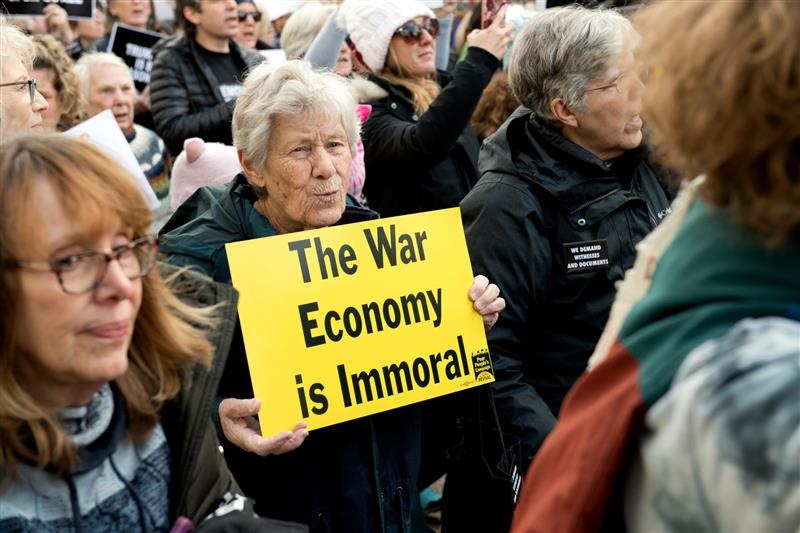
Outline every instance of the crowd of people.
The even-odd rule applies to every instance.
[[[94,0],[93,19],[70,20],[64,8],[50,3],[38,18],[0,20],[0,332],[0,531],[204,531],[429,532],[434,508],[440,531],[796,531],[800,526],[800,47],[800,4],[784,0],[564,2],[506,2],[491,14],[482,2],[391,0],[288,2],[260,0],[169,0],[172,18],[151,0]],[[495,382],[311,431],[304,419],[277,435],[262,434],[258,420],[274,408],[254,397],[226,247],[228,243],[459,206],[474,279],[464,290],[485,327]],[[114,23],[164,35],[154,47],[150,83],[138,91],[129,65],[109,48]],[[62,133],[109,109],[147,183],[137,185],[126,168],[90,139]],[[149,187],[160,206],[148,205],[138,186]],[[429,486],[444,477],[443,495]]]

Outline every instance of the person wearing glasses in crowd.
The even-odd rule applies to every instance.
[[[247,70],[263,60],[262,56],[234,42],[239,24],[237,0],[178,0],[176,6],[176,25],[184,30],[184,35],[167,42],[156,56],[151,74],[150,95],[156,131],[166,144],[173,157],[179,155],[185,140],[194,136],[208,141],[232,145],[231,123],[234,106]]]
[[[617,284],[633,263],[637,245],[670,211],[671,196],[647,161],[642,141],[641,97],[644,86],[634,69],[634,56],[639,38],[628,20],[614,11],[574,7],[550,9],[536,15],[516,38],[508,72],[511,90],[522,105],[482,146],[480,160],[481,180],[461,204],[467,239],[474,271],[497,280],[510,305],[487,338],[497,378],[492,386],[503,431],[521,439],[524,467],[533,457],[554,425],[565,394],[584,369],[606,323]]]
[[[232,326],[214,326],[235,315],[236,294],[227,287],[185,272],[171,274],[169,285],[156,268],[157,238],[147,234],[152,215],[128,172],[88,142],[57,134],[26,134],[0,146],[0,301],[0,486],[0,531],[191,531],[194,524],[201,531],[301,531],[253,516],[251,503],[242,496],[223,458],[208,412],[232,336]],[[180,281],[186,303],[170,291]],[[204,301],[205,307],[193,306],[191,300]]]
[[[371,87],[364,102],[372,104],[372,114],[363,129],[367,181],[363,189],[370,206],[386,217],[456,206],[478,180],[477,164],[479,144],[468,123],[482,93],[505,54],[511,31],[504,23],[504,7],[489,28],[472,32],[468,39],[470,49],[465,60],[458,64],[452,74],[436,70],[436,40],[440,25],[429,7],[417,0],[389,0],[378,2],[366,0],[347,0],[340,8],[340,25],[348,31],[356,60],[367,69]]]
[[[267,50],[274,48],[260,39],[259,34],[260,24],[264,14],[257,7],[253,0],[236,0],[238,5],[237,15],[239,23],[237,32],[234,38],[237,44],[248,48],[252,50]]]
[[[44,131],[44,119],[43,114],[49,107],[47,101],[37,90],[37,86],[33,74],[34,46],[30,38],[15,27],[0,18],[0,144],[6,142],[11,135],[27,132],[33,130]]]

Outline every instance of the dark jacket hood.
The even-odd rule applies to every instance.
[[[630,186],[636,170],[647,155],[647,150],[643,145],[612,160],[604,161],[566,138],[556,129],[534,116],[528,108],[520,105],[493,135],[486,139],[482,147],[479,165],[481,176],[490,173],[505,174],[515,176],[545,191],[570,209],[576,209],[588,202],[619,188],[620,184]]]

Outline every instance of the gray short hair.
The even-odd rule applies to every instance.
[[[289,59],[302,59],[310,47],[314,39],[330,15],[335,10],[335,6],[307,4],[289,16],[280,36],[280,44]]]
[[[130,78],[131,84],[134,85],[133,79],[128,66],[121,58],[111,53],[101,52],[93,52],[82,55],[75,65],[75,71],[81,80],[84,94],[88,98],[91,82],[91,67],[97,65],[115,65],[123,68]]]
[[[0,18],[0,58],[18,58],[29,73],[31,73],[33,68],[33,62],[35,55],[35,51],[32,39],[4,18]]]
[[[557,97],[561,97],[567,105],[580,109],[585,105],[585,91],[589,84],[603,75],[611,63],[622,54],[629,40],[636,35],[630,22],[621,15],[611,10],[588,9],[577,6],[553,8],[536,15],[524,28],[516,38],[509,67],[509,84],[515,97],[538,117],[553,124],[560,124],[550,110],[550,102]]]
[[[345,79],[331,72],[315,72],[306,61],[293,60],[277,66],[262,63],[251,71],[245,81],[243,90],[237,98],[232,121],[233,142],[235,147],[242,151],[244,157],[253,167],[264,168],[268,157],[267,146],[276,118],[290,116],[303,116],[320,117],[341,120],[347,137],[351,154],[355,155],[360,126],[356,111],[356,102]]]

